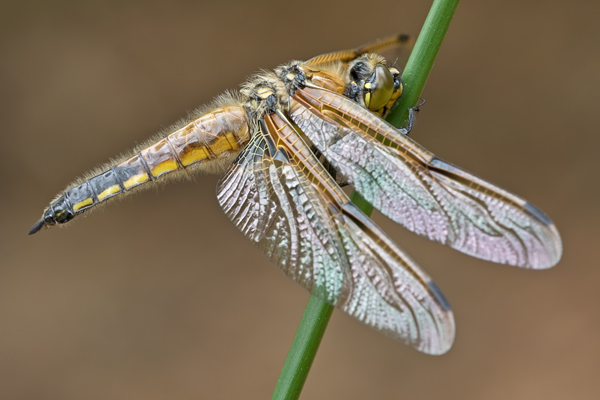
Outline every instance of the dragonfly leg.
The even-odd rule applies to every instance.
[[[419,107],[423,105],[426,101],[425,100],[421,98],[419,103],[413,107],[409,108],[408,111],[409,114],[406,128],[400,128],[399,131],[405,135],[408,135],[412,129],[416,119],[416,115],[419,111]]]

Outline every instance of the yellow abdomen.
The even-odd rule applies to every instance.
[[[147,146],[128,158],[93,174],[92,178],[77,182],[56,198],[45,211],[43,217],[31,230],[30,234],[37,232],[44,226],[66,223],[86,210],[99,204],[112,197],[126,193],[141,185],[164,180],[163,175],[172,176],[192,170],[212,173],[221,172],[237,155],[249,140],[249,123],[246,111],[242,106],[236,105],[217,108],[196,119],[165,137]]]

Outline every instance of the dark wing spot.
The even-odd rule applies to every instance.
[[[440,305],[443,307],[444,311],[448,312],[452,310],[449,303],[440,288],[432,281],[431,281],[427,283],[430,290]]]
[[[535,217],[547,226],[553,225],[553,223],[551,219],[542,211],[538,208],[529,202],[524,205],[525,210],[532,214]]]

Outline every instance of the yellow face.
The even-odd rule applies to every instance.
[[[372,54],[365,54],[348,64],[348,87],[353,89],[348,90],[346,95],[353,98],[354,101],[360,103],[373,112],[383,116],[389,112],[402,92],[402,84],[400,78],[400,72],[395,68],[387,66],[383,57]],[[354,89],[355,93],[351,93]]]
[[[318,69],[300,65],[300,69],[310,78],[313,84],[341,94],[364,106],[375,113],[384,116],[389,112],[402,92],[402,84],[400,78],[400,72],[395,68],[386,66],[384,57],[372,54],[365,54],[340,68],[337,64],[325,65],[320,65]]]
[[[394,78],[388,68],[382,64],[378,64],[371,75],[363,85],[363,100],[366,107],[373,111],[381,110],[390,100],[394,91]]]

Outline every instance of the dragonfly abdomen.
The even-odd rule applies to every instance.
[[[177,177],[192,171],[200,171],[208,173],[220,173],[229,165],[249,140],[249,123],[245,109],[237,104],[217,108],[188,123],[167,136],[154,141],[131,154],[122,161],[118,161],[97,173],[92,173],[93,177],[73,184],[53,201],[45,211],[41,220],[31,229],[30,234],[37,232],[44,226],[66,223],[85,211],[100,204],[113,197],[128,193],[138,187],[152,183],[166,182],[166,177]]]

